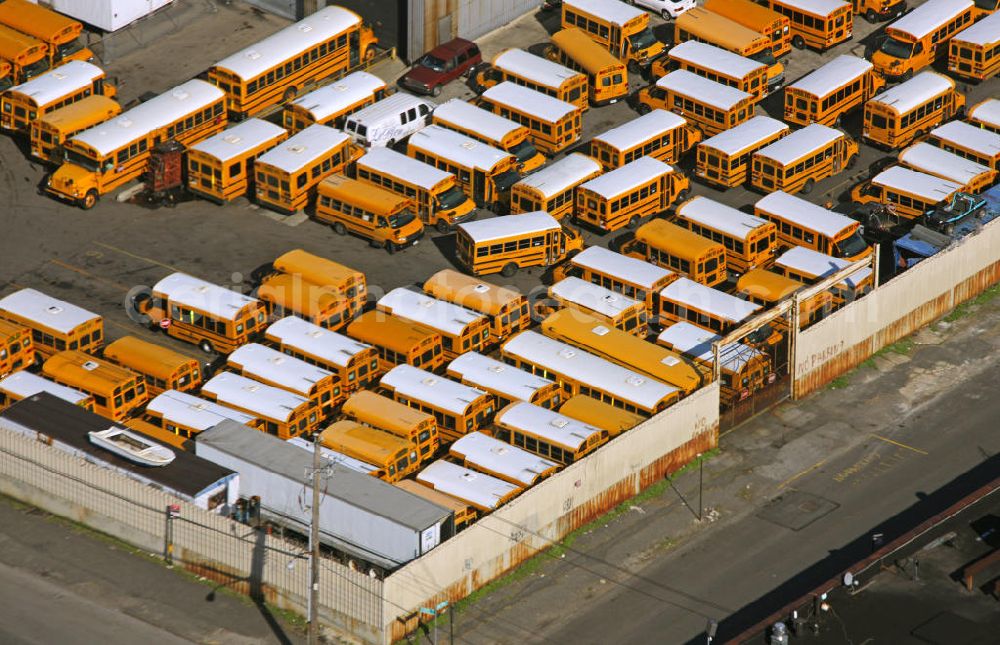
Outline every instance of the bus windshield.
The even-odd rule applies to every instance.
[[[464,192],[456,186],[452,186],[451,188],[437,197],[437,201],[440,208],[447,209],[452,209],[462,204],[466,199]]]
[[[75,151],[67,149],[65,152],[66,161],[81,167],[91,172],[99,172],[99,165],[97,161],[92,158]]]
[[[644,30],[631,36],[630,39],[632,50],[641,50],[651,47],[657,40],[650,26],[647,26]]]
[[[841,257],[854,257],[866,250],[867,246],[858,230],[856,230],[852,235],[847,238],[836,243],[835,246]]]
[[[497,187],[501,192],[509,189],[520,180],[520,176],[515,170],[509,170],[497,175],[494,181]]]
[[[4,91],[9,88],[13,86],[12,78],[11,76],[8,76],[0,78],[0,92]]]
[[[48,59],[44,58],[36,62],[22,68],[25,78],[29,79],[38,75],[48,70],[49,68],[49,64]]]
[[[771,49],[766,49],[749,56],[750,59],[765,65],[770,66],[774,65],[777,61]]]
[[[514,155],[519,162],[526,162],[537,156],[537,151],[529,139],[525,139],[525,140],[509,149],[508,152]]]
[[[879,49],[884,53],[890,56],[901,59],[907,59],[911,57],[913,49],[913,44],[903,42],[892,38],[888,38],[884,40]]]
[[[388,216],[388,223],[391,228],[400,228],[405,226],[412,222],[415,218],[415,215],[409,210],[405,210],[398,213]]]
[[[65,58],[82,50],[83,46],[79,39],[75,39],[67,43],[62,44],[58,46],[58,51],[60,59]]]
[[[991,12],[997,9],[997,0],[974,0],[974,3],[977,8],[989,11]]]

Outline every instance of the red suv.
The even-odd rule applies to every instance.
[[[474,67],[482,62],[481,52],[475,43],[461,38],[457,38],[446,43],[439,45],[416,61],[412,67],[398,82],[400,86],[413,92],[438,96],[443,85],[467,73]]]

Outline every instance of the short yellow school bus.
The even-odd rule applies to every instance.
[[[545,211],[558,221],[574,216],[575,189],[583,183],[601,174],[603,166],[592,158],[581,153],[574,152],[525,177],[516,183],[511,190],[511,215],[539,211]]]
[[[113,99],[100,95],[92,95],[76,102],[50,112],[32,123],[30,135],[32,156],[44,162],[58,164],[62,162],[64,155],[63,144],[75,135],[121,114],[121,106]]]
[[[638,228],[635,233],[635,238],[622,246],[621,253],[650,263],[686,276],[697,282],[711,287],[726,281],[728,275],[727,270],[726,249],[722,244],[703,237],[674,224],[662,219],[654,219]]]
[[[642,114],[658,108],[670,111],[683,116],[708,137],[743,123],[753,116],[755,99],[753,95],[699,76],[687,70],[675,70],[657,80],[655,84],[640,91],[638,98],[637,110]]]
[[[411,479],[405,479],[393,483],[393,485],[444,508],[451,510],[454,514],[454,523],[456,534],[475,523],[477,516],[477,509],[466,502]]]
[[[379,358],[379,372],[383,373],[400,364],[407,364],[433,371],[441,367],[444,362],[442,337],[440,333],[403,319],[380,311],[370,310],[357,317],[347,328],[347,333],[351,338],[374,347],[377,351]]]
[[[589,396],[577,395],[568,398],[559,409],[559,413],[592,426],[607,430],[611,439],[640,424],[645,418],[641,415],[627,411]]]
[[[330,329],[340,329],[351,320],[348,301],[333,289],[318,285],[297,275],[279,272],[262,277],[254,295],[266,304],[269,319],[275,320],[286,315],[296,315],[319,326]]]
[[[959,156],[936,147],[926,142],[922,142],[911,146],[901,151],[898,156],[899,163],[908,168],[958,183],[962,186],[961,191],[974,194],[981,192],[995,183],[997,179],[998,172],[974,161]]]
[[[736,273],[744,273],[753,268],[770,266],[777,249],[777,229],[774,224],[758,216],[750,215],[732,207],[702,196],[695,196],[676,207],[675,223],[694,233],[723,245],[726,250],[726,264],[729,271]]]
[[[48,47],[49,64],[55,66],[74,60],[90,62],[94,61],[94,53],[79,41],[84,26],[78,21],[27,0],[5,0],[0,6],[0,23],[45,43]]]
[[[615,103],[627,96],[629,90],[627,66],[607,50],[589,38],[585,32],[577,27],[570,27],[559,31],[551,36],[553,46],[548,51],[548,57],[570,68],[588,75],[588,98],[592,105],[597,106]]]
[[[546,267],[560,262],[583,248],[583,239],[578,231],[564,226],[542,210],[529,213],[496,217],[481,221],[459,224],[456,237],[456,259],[463,267],[474,275],[485,275],[499,273],[505,277],[511,277],[521,268],[536,266]]]
[[[791,297],[797,292],[805,288],[802,283],[765,269],[753,269],[738,279],[734,293],[739,296],[745,297],[748,301],[768,309],[782,301]],[[833,295],[825,291],[816,294],[800,302],[798,327],[803,329],[825,318],[833,309]],[[788,326],[785,318],[781,317],[774,323],[779,332],[787,334]]]
[[[736,22],[764,36],[770,41],[772,54],[776,58],[788,54],[791,50],[791,40],[792,36],[789,18],[773,10],[749,0],[706,0],[704,8]]]
[[[600,161],[607,170],[618,168],[641,157],[648,156],[666,163],[677,163],[684,154],[700,141],[702,136],[700,130],[687,124],[685,119],[671,112],[656,109],[594,137],[590,144],[590,155]]]
[[[989,98],[982,101],[968,110],[968,122],[972,125],[1000,135],[1000,99]]]
[[[648,319],[652,319],[656,312],[656,294],[677,276],[674,272],[642,260],[617,253],[600,246],[590,246],[571,258],[567,264],[556,268],[552,278],[557,281],[567,277],[575,277],[644,303]]]
[[[562,456],[561,444],[557,438],[553,445],[548,445],[544,437],[551,435],[561,435],[558,431],[536,432],[528,438],[524,436],[517,437],[521,447],[529,441],[535,450],[528,450],[482,432],[470,433],[451,444],[448,449],[449,456],[456,464],[460,464],[472,472],[495,478],[518,487],[529,487],[554,474],[561,466],[557,460],[546,458],[550,455]],[[570,438],[575,430],[567,428]],[[503,430],[497,430],[497,436]],[[572,437],[568,443],[574,443]]]
[[[850,261],[832,257],[804,247],[793,247],[777,258],[771,271],[806,284],[811,285],[834,273],[850,265]],[[870,267],[864,267],[830,289],[834,299],[834,305],[839,307],[864,295],[872,290],[874,281],[874,273]]]
[[[582,109],[575,105],[508,81],[504,81],[484,92],[478,99],[479,105],[497,114],[527,127],[533,142],[538,149],[545,153],[554,154],[566,149],[580,139],[582,128]]]
[[[853,168],[858,158],[858,143],[840,131],[818,124],[811,124],[757,151],[752,157],[751,186],[765,193],[781,190],[791,194],[799,192],[806,194],[811,192],[816,182],[839,173],[845,169]]]
[[[739,186],[746,182],[750,174],[750,161],[753,153],[789,134],[791,130],[787,124],[772,118],[763,115],[754,117],[742,124],[718,134],[697,144],[696,176],[708,183],[726,188]]]
[[[648,65],[664,52],[664,44],[655,36],[649,23],[649,16],[645,11],[616,0],[565,0],[562,4],[562,28],[577,27],[586,32],[590,38],[605,48],[618,59],[628,64],[629,68],[637,70]]]
[[[636,228],[641,220],[664,212],[672,204],[683,198],[689,190],[689,179],[671,166],[652,157],[640,157],[631,162],[582,184],[576,188],[575,220],[601,231],[615,231],[625,227]]]
[[[0,24],[0,59],[8,63],[11,69],[12,78],[14,83],[23,83],[47,71],[50,67],[48,56],[48,46],[44,43],[5,25]]]
[[[22,84],[6,90],[0,97],[0,128],[9,133],[25,136],[29,135],[32,125],[44,115],[90,96],[100,95],[112,98],[117,94],[114,87],[106,82],[104,70],[90,63],[81,61],[71,61],[56,69],[37,76]]]
[[[644,338],[648,332],[648,323],[645,302],[630,298],[606,288],[575,277],[567,277],[548,287],[548,295],[559,311],[567,309],[592,317],[610,327]]]
[[[202,374],[199,361],[195,359],[162,346],[148,342],[133,336],[124,336],[109,344],[104,348],[103,355],[104,359],[143,376],[151,398],[167,390],[186,392],[196,391],[202,384]]]
[[[313,124],[329,125],[342,128],[344,118],[354,112],[383,99],[388,93],[388,89],[384,81],[370,73],[362,71],[357,71],[285,104],[283,112],[282,124],[285,129],[294,134]]]
[[[232,372],[220,372],[204,384],[200,393],[215,403],[240,411],[262,420],[260,430],[284,440],[304,434],[308,435],[318,429],[321,419],[318,409],[309,399],[282,388],[272,386]]]
[[[35,350],[43,359],[66,349],[95,352],[101,348],[104,342],[104,323],[102,317],[70,303],[49,296],[33,289],[25,288],[0,298],[0,319],[30,329]]]
[[[662,59],[654,63],[651,70],[652,75],[657,77],[667,73],[669,69],[684,69],[708,79],[753,95],[756,101],[763,99],[768,93],[767,66],[760,62],[747,58],[711,44],[691,40],[680,43],[669,50],[667,59]]]
[[[283,254],[274,260],[272,264],[273,269],[302,279],[324,288],[332,289],[348,302],[349,316],[353,317],[361,311],[367,301],[367,287],[365,273],[326,258],[309,253],[301,249],[294,249]]]
[[[442,337],[445,359],[449,360],[464,352],[480,350],[494,343],[490,334],[491,322],[483,315],[446,301],[436,299],[423,293],[400,287],[390,291],[377,301],[376,310],[397,317],[439,333]]]
[[[950,38],[973,22],[973,10],[975,6],[973,0],[928,0],[907,14],[885,27],[886,37],[870,57],[875,67],[888,81],[908,80],[913,74],[948,54],[948,42]]]
[[[892,166],[869,180],[861,182],[852,189],[851,198],[856,208],[870,203],[887,205],[897,214],[911,220],[920,217],[937,205],[946,202],[956,192],[962,190],[962,185],[958,183],[898,166]]]
[[[495,342],[500,342],[507,337],[530,326],[531,318],[527,298],[519,292],[486,282],[450,269],[442,269],[426,280],[423,285],[423,290],[434,298],[452,303],[486,316],[491,322],[491,336]]]
[[[686,278],[679,278],[660,291],[659,317],[661,325],[685,321],[718,334],[724,334],[734,329],[753,315],[762,311],[762,307],[721,291],[695,282]]]
[[[870,99],[865,106],[863,132],[864,138],[875,145],[888,149],[897,149],[908,144],[918,137],[961,112],[965,106],[965,97],[957,89],[953,80],[937,73],[926,71]]]
[[[188,188],[191,192],[217,203],[224,203],[253,192],[251,188],[254,178],[253,165],[257,157],[285,141],[288,134],[283,128],[253,117],[194,145],[186,153]]]
[[[505,81],[510,81],[522,87],[526,87],[586,110],[588,105],[587,77],[583,74],[546,59],[517,48],[503,50],[494,57],[489,67],[477,72],[474,79],[481,91]]]
[[[534,146],[530,138],[530,132],[528,128],[499,115],[456,98],[439,105],[432,114],[432,122],[514,155],[517,159],[519,171],[524,174],[538,169],[546,162],[546,158]]]
[[[330,225],[338,235],[345,235],[349,232],[369,241],[372,246],[385,249],[389,254],[416,244],[424,233],[423,223],[417,218],[415,204],[412,200],[376,186],[335,173],[319,183],[315,213],[316,220]]]
[[[1000,70],[1000,11],[984,18],[953,36],[949,43],[948,66],[949,71],[959,76],[975,81],[982,81],[997,75]]]
[[[325,428],[319,435],[321,444],[327,448],[374,466],[384,474],[380,478],[390,483],[397,481],[418,470],[421,460],[414,446],[408,441],[391,433],[348,420],[341,420],[333,423]]]
[[[515,402],[498,411],[496,418],[496,439],[561,464],[569,465],[583,458],[608,441],[609,435],[606,430],[584,424],[571,418],[567,418],[553,411],[523,402]]]
[[[432,415],[420,411],[369,390],[361,390],[350,396],[343,405],[342,411],[345,416],[359,423],[397,436],[407,441],[416,448],[422,461],[428,459],[437,452],[440,442],[436,420]]]
[[[80,391],[93,397],[95,402],[94,412],[114,421],[120,421],[134,414],[144,406],[148,400],[149,396],[144,377],[124,368],[77,350],[68,350],[55,354],[47,359],[42,367],[42,374],[60,384]]]
[[[564,397],[562,387],[556,382],[519,369],[477,352],[468,352],[457,357],[448,364],[447,369],[448,376],[465,384],[489,392],[494,398],[498,408],[517,401],[523,401],[549,409],[557,409]]]
[[[861,237],[860,222],[779,190],[760,199],[754,206],[754,214],[775,224],[777,228],[779,244],[783,249],[801,246],[854,262],[869,256],[873,250]]]
[[[885,80],[875,70],[870,62],[853,56],[841,55],[831,60],[819,68],[786,87],[784,91],[784,120],[804,126],[814,122],[830,126],[840,124],[845,114],[859,107],[885,86]]]
[[[186,393],[173,390],[168,390],[151,399],[145,408],[142,419],[156,428],[185,439],[193,439],[198,433],[208,429],[227,419],[247,426],[255,430],[262,430],[265,422],[259,417]]]
[[[265,331],[264,337],[267,343],[287,355],[337,374],[343,391],[347,394],[367,387],[378,379],[381,374],[379,367],[378,353],[372,346],[355,340],[342,334],[318,326],[296,316],[288,316],[271,324]]]
[[[808,47],[822,51],[826,50],[853,37],[853,9],[851,4],[837,0],[767,0],[770,9],[788,18],[791,34],[791,44],[798,49]]]
[[[930,142],[947,151],[969,160],[975,161],[992,169],[1000,171],[1000,134],[990,132],[961,121],[951,121],[931,130],[929,138]]]

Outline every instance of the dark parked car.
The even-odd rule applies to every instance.
[[[439,45],[416,61],[412,67],[398,82],[400,86],[413,92],[438,96],[443,86],[458,77],[469,73],[471,69],[482,62],[481,52],[475,43],[461,38]]]

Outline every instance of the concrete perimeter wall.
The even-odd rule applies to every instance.
[[[947,313],[957,305],[979,294],[1000,280],[1000,220],[995,220],[983,228],[978,234],[965,238],[962,243],[923,261],[861,299],[840,310],[823,321],[798,334],[793,372],[793,393],[796,398],[805,396],[858,365],[882,348],[910,334]]]
[[[583,460],[552,476],[425,555],[400,569],[385,580],[384,614],[386,635],[391,642],[400,639],[416,625],[416,612],[422,607],[433,607],[442,600],[457,601],[563,537],[691,461],[698,454],[716,447],[718,442],[719,384],[711,384],[620,436]]]

